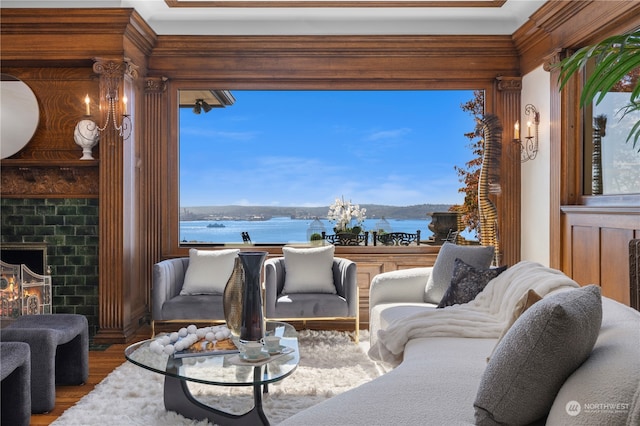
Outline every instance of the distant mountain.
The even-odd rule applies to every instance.
[[[228,205],[226,206],[202,206],[182,207],[180,214],[180,220],[267,220],[273,217],[288,217],[296,219],[326,218],[329,206],[317,207],[299,207],[291,206],[285,207],[263,206],[250,206]],[[360,208],[366,208],[366,218],[371,219],[381,218],[396,219],[422,219],[432,212],[447,212],[452,205],[446,204],[424,204],[408,206],[398,206],[367,204],[360,204]]]

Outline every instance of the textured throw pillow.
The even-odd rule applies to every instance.
[[[487,359],[487,363],[489,361],[498,346],[505,335],[515,322],[523,313],[537,302],[541,300],[543,296],[541,296],[532,289],[529,289],[518,301],[515,306],[510,319],[507,325],[499,337],[498,341],[491,354]]]
[[[488,268],[492,261],[494,253],[494,246],[463,246],[445,242],[441,247],[426,285],[424,299],[426,303],[438,304],[449,286],[453,275],[454,265],[455,259],[458,258],[468,264],[478,268]]]
[[[240,250],[236,249],[214,250],[205,250],[189,249],[189,263],[185,276],[183,287],[180,293],[182,295],[213,294],[223,294],[226,285],[233,271],[235,260]]]
[[[491,280],[499,275],[508,268],[504,266],[497,268],[476,268],[466,263],[460,259],[456,258],[451,282],[443,297],[436,308],[442,308],[454,305],[467,303],[473,300],[486,286]]]
[[[558,392],[565,381],[590,355],[598,336],[602,319],[602,305],[600,288],[594,284],[584,287],[548,295],[521,315],[505,335],[488,364],[482,378],[474,404],[476,425],[529,424],[545,417],[549,411]]]
[[[283,251],[285,268],[285,281],[283,293],[327,293],[336,294],[336,290],[333,279],[333,261],[335,247],[332,245],[315,248],[301,248],[283,247]]]

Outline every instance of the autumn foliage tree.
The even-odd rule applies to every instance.
[[[463,185],[458,191],[465,194],[463,205],[454,205],[449,209],[462,214],[461,219],[464,225],[471,231],[475,231],[477,236],[480,237],[480,222],[478,204],[478,184],[482,163],[484,148],[484,142],[482,128],[480,121],[484,114],[484,90],[475,90],[473,99],[460,105],[462,110],[470,113],[476,120],[476,124],[474,130],[463,135],[471,140],[468,146],[472,151],[475,156],[463,166],[465,167],[454,166],[460,181]]]

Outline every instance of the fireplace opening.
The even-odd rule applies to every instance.
[[[22,315],[44,314],[52,313],[52,280],[46,261],[46,244],[36,243],[25,243],[21,244],[3,244],[0,251],[0,317],[16,317]]]
[[[43,243],[3,243],[0,252],[0,260],[6,263],[19,265],[24,264],[32,271],[38,274],[43,275],[48,274],[46,258],[47,245]]]

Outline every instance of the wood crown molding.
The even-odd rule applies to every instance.
[[[153,57],[172,56],[192,56],[208,57],[216,55],[225,56],[272,56],[276,51],[279,55],[314,56],[324,54],[334,56],[377,56],[381,57],[396,56],[433,55],[454,57],[462,55],[487,56],[512,56],[518,53],[510,35],[425,35],[421,36],[389,35],[348,35],[316,36],[312,35],[298,36],[181,36],[170,35],[159,37],[158,42],[153,52]]]
[[[140,15],[133,8],[81,8],[65,9],[37,8],[17,9],[0,9],[0,17],[2,24],[0,31],[3,40],[1,53],[3,63],[10,61],[33,61],[36,57],[41,65],[43,61],[54,60],[59,63],[79,61],[86,61],[95,56],[112,57],[123,57],[126,47],[122,37],[131,44],[127,48],[133,47],[146,55],[150,55],[157,39],[157,35]]]
[[[223,85],[227,88],[237,88],[244,84],[254,84],[264,89],[280,82],[324,82],[328,85],[349,81],[370,86],[374,79],[389,88],[403,81],[416,81],[416,88],[435,82],[474,88],[490,83],[498,75],[519,75],[517,51],[510,36],[501,35],[469,36],[405,36],[401,35],[363,36],[346,35],[342,36],[160,36],[149,62],[149,73],[167,76],[173,81],[201,80]]]
[[[575,49],[591,43],[599,41],[607,36],[640,27],[640,2],[634,1],[570,1],[550,0],[534,13],[527,22],[520,27],[513,35],[513,41],[520,55],[520,64],[521,76],[526,74],[549,61],[557,51],[567,48]]]

